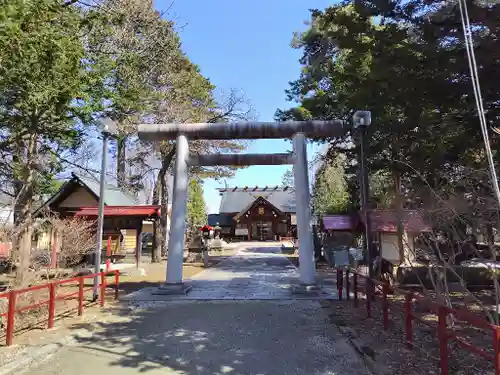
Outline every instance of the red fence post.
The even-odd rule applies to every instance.
[[[119,270],[116,270],[115,273],[115,299],[118,299],[119,297],[119,278],[120,274]]]
[[[372,298],[374,298],[372,285],[372,281],[370,278],[366,278],[366,307],[367,317],[371,317],[371,310]]]
[[[337,268],[338,278],[338,292],[339,300],[342,300],[343,294],[343,271],[340,267],[338,270]]]
[[[406,340],[407,344],[411,349],[412,346],[412,306],[411,308],[413,297],[413,293],[409,292],[405,297],[404,309],[405,327]]]
[[[6,338],[6,344],[7,346],[11,346],[13,342],[14,331],[15,323],[15,314],[16,306],[17,292],[15,291],[11,291],[9,292],[8,303],[8,313],[7,317]]]
[[[78,314],[80,317],[83,313],[84,303],[84,277],[82,276],[78,278],[79,283],[78,300]]]
[[[353,295],[354,307],[358,308],[358,283],[357,274],[355,271],[353,274]]]
[[[100,292],[100,306],[104,306],[105,304],[105,295],[106,283],[106,279],[105,272],[101,272],[100,275],[101,275]]]
[[[48,329],[53,328],[54,324],[55,312],[56,289],[56,285],[54,283],[50,283],[49,286],[49,305],[48,310],[49,308],[48,315]]]
[[[346,300],[350,300],[350,288],[349,269],[346,269],[345,275],[346,279]]]
[[[500,327],[496,325],[493,331],[493,338],[494,358],[495,375],[500,375]]]
[[[449,370],[448,357],[449,359],[448,350],[448,342],[447,323],[446,323],[448,312],[446,306],[440,306],[438,309],[438,332],[440,352],[440,367],[441,375],[449,375]]]
[[[388,300],[389,285],[386,283],[384,283],[382,287],[383,295],[383,324],[384,330],[388,330],[389,326],[388,302]]]
[[[339,291],[340,280],[339,277],[340,277],[339,270],[340,269],[336,268],[336,280],[337,294],[339,295],[338,291]]]
[[[109,271],[111,266],[111,241],[112,237],[110,236],[109,236],[107,241],[106,254],[106,271]]]

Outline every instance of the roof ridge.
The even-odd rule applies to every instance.
[[[126,195],[131,198],[135,198],[133,194],[127,190],[125,190],[115,185],[108,182],[105,182],[105,187],[107,190],[111,190],[118,191]],[[84,181],[89,181],[100,185],[100,181],[98,179],[80,175],[75,173],[72,173],[74,177]]]
[[[99,191],[96,189],[100,187],[100,181],[95,178],[91,178],[86,176],[82,176],[76,173],[72,172],[72,177],[77,179],[86,184],[88,188],[94,191],[95,190],[94,194],[99,195]],[[113,184],[105,183],[105,190],[119,193],[133,202],[138,202],[136,196],[131,192],[121,188]],[[94,188],[88,185],[90,184],[94,184]]]
[[[280,192],[293,191],[294,187],[293,186],[289,186],[271,185],[261,186],[255,185],[257,186],[244,186],[240,187],[236,186],[232,187],[228,186],[229,187],[216,188],[220,192],[265,192],[263,191],[271,192],[275,192],[279,191]]]

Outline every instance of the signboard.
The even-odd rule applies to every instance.
[[[297,225],[296,215],[295,214],[291,214],[291,225]]]
[[[355,228],[355,223],[354,225],[353,218],[349,215],[330,215],[323,217],[323,225],[326,230],[337,230],[341,231],[352,230]]]
[[[235,231],[235,235],[238,236],[248,236],[248,228],[236,228]]]
[[[336,267],[345,267],[349,266],[349,251],[347,250],[342,250],[338,251],[333,251],[334,257],[334,262]]]

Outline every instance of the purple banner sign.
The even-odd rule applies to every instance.
[[[331,215],[323,217],[323,223],[324,229],[329,230],[334,230],[345,231],[354,229],[354,225],[353,218],[349,215]]]

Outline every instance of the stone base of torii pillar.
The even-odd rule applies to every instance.
[[[305,284],[301,284],[297,285],[292,285],[291,292],[292,290],[292,294],[303,296],[319,296],[323,291],[322,287],[316,284],[309,285]]]
[[[184,283],[167,283],[163,284],[152,292],[152,295],[184,295],[188,294],[192,287]]]

